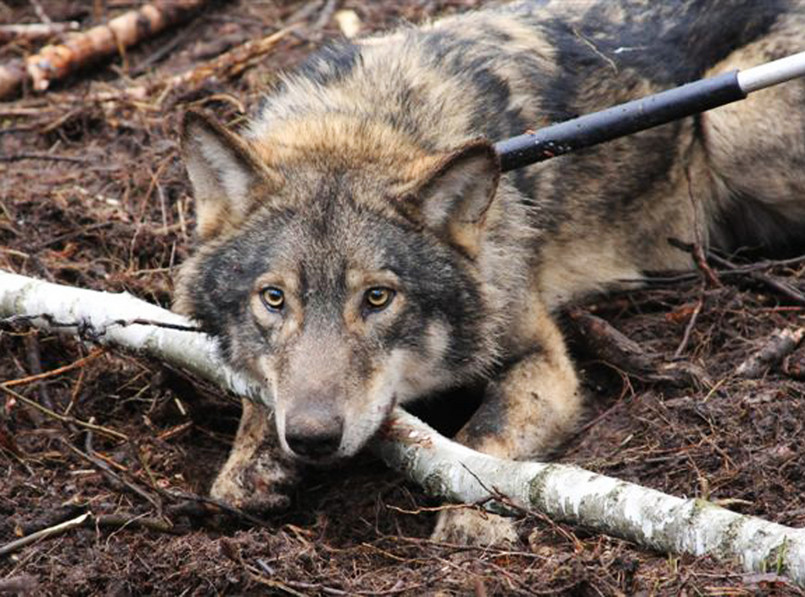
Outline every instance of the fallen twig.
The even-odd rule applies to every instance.
[[[747,276],[754,280],[762,283],[773,290],[795,302],[801,305],[805,305],[805,294],[793,286],[775,276],[759,271],[748,271]],[[739,266],[724,258],[710,252],[709,258],[715,263],[727,269],[734,270],[739,269]]]
[[[97,26],[85,32],[74,34],[62,44],[45,46],[40,52],[25,59],[24,68],[17,64],[0,69],[0,100],[11,98],[26,81],[30,81],[36,91],[45,91],[53,81],[61,79],[91,63],[115,54],[186,19],[204,4],[206,0],[158,0],[113,18],[106,24]]]
[[[690,336],[694,328],[699,315],[704,304],[705,292],[705,288],[702,287],[699,297],[687,323],[682,339],[679,345],[673,354],[674,358],[680,358],[686,348],[690,339]]]
[[[33,533],[16,540],[10,542],[0,547],[0,557],[5,556],[37,541],[57,535],[81,526],[90,518],[91,513],[87,512],[75,518]]]
[[[89,429],[118,440],[128,441],[129,437],[120,432],[98,425],[80,420],[74,417],[60,414],[39,404],[35,401],[28,398],[14,391],[0,383],[0,391],[10,396],[16,400],[36,409],[47,416],[65,423],[72,424]]]
[[[79,23],[75,21],[69,21],[71,22],[10,24],[0,25],[0,43],[6,43],[12,41],[37,41],[46,40],[58,35],[62,35],[69,32],[73,32],[79,30]]]
[[[114,471],[111,468],[107,463],[92,454],[90,450],[84,452],[64,440],[63,445],[77,456],[88,462],[100,470],[102,474],[123,486],[133,493],[141,497],[158,510],[161,510],[161,503],[153,496],[135,484],[130,482]]]
[[[805,336],[805,328],[799,328],[794,330],[787,329],[775,330],[769,337],[761,348],[740,364],[736,370],[736,374],[741,377],[750,378],[760,377],[770,368],[782,362],[784,358],[794,351]]]
[[[614,366],[628,374],[649,382],[668,383],[674,385],[687,385],[704,381],[706,377],[705,373],[689,363],[665,363],[659,355],[646,350],[603,319],[580,309],[574,309],[569,314],[570,320],[574,323],[576,331],[584,340],[589,350],[599,359]]]
[[[93,350],[90,354],[77,360],[70,364],[56,369],[25,377],[7,381],[1,384],[7,388],[19,385],[23,385],[38,381],[66,373],[74,369],[82,367],[89,362],[102,355],[105,352],[102,350]]]
[[[235,77],[250,67],[276,45],[276,43],[293,31],[294,27],[288,27],[259,39],[248,41],[222,54],[214,59],[191,70],[171,78],[165,83],[165,87],[170,88],[183,85],[196,86],[207,80]]]
[[[685,553],[739,560],[746,570],[762,571],[773,568],[805,586],[805,529],[796,529],[729,511],[704,500],[683,499],[567,465],[508,461],[481,454],[445,438],[399,407],[394,410],[373,447],[389,465],[404,473],[431,492],[459,502],[472,503],[490,499],[489,486],[519,507],[537,510],[556,520],[581,525],[596,531],[631,540],[647,548],[669,553]],[[128,296],[75,289],[0,272],[0,316],[49,314],[56,319],[85,319],[89,325],[101,326],[103,322],[139,317],[188,324],[185,319]],[[184,367],[190,366],[196,374],[216,381],[223,387],[271,403],[267,388],[234,372],[220,373],[226,369],[209,339],[198,333],[160,329],[142,330],[143,325],[109,330],[103,336],[105,342],[146,351]],[[48,328],[47,319],[40,317],[31,322]],[[167,345],[175,342],[182,346],[179,352]]]
[[[43,153],[37,153],[25,152],[27,153],[22,153],[0,156],[0,162],[15,162],[27,160],[53,161],[83,164],[87,163],[86,159],[71,156],[67,156]],[[2,89],[2,81],[0,81],[0,89]],[[0,77],[2,77],[2,71],[0,68]]]
[[[76,528],[92,526],[119,528],[144,528],[152,531],[171,534],[179,531],[169,522],[155,518],[143,516],[131,516],[119,514],[103,515],[94,515],[90,512],[86,512],[77,517],[35,532],[0,546],[0,557],[8,555],[36,542],[59,535]]]
[[[706,258],[728,271],[745,273],[751,279],[760,282],[780,294],[801,305],[805,305],[805,293],[784,281],[770,274],[759,271],[757,267],[743,268],[727,259],[718,255],[711,251],[707,254]],[[692,254],[700,267],[705,266],[712,273],[706,261],[699,261],[705,258],[700,255],[701,249],[695,245],[688,244],[676,239],[668,239],[669,245]],[[802,256],[787,261],[794,263],[801,262]]]

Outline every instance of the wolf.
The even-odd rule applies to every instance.
[[[576,428],[585,408],[580,384],[555,315],[562,307],[595,293],[626,286],[649,271],[690,268],[690,256],[667,243],[669,238],[721,248],[793,246],[805,239],[805,82],[799,80],[753,94],[750,99],[503,175],[492,142],[708,76],[769,61],[805,49],[805,4],[800,0],[637,0],[519,1],[355,41],[336,42],[311,57],[299,70],[282,76],[249,124],[236,133],[196,110],[185,114],[181,148],[195,199],[198,249],[181,267],[176,284],[176,309],[195,318],[219,343],[227,362],[264,382],[275,398],[274,412],[247,403],[231,455],[213,486],[212,494],[242,507],[282,507],[302,462],[324,465],[355,455],[374,435],[393,408],[450,388],[483,384],[483,402],[457,435],[459,441],[482,452],[509,459],[544,458]],[[434,535],[441,539],[487,543],[516,539],[510,523],[468,511],[443,511]]]

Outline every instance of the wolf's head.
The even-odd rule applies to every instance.
[[[320,462],[355,454],[377,430],[393,406],[450,385],[465,382],[487,370],[494,356],[487,323],[489,308],[476,263],[500,172],[497,158],[489,142],[473,141],[451,151],[431,154],[367,122],[310,123],[269,138],[239,137],[198,113],[189,112],[184,121],[183,154],[195,196],[200,249],[182,268],[177,284],[177,308],[197,319],[220,343],[229,362],[268,383],[274,395],[278,433],[284,449],[307,460]]]

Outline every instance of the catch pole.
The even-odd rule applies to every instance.
[[[495,144],[503,172],[519,168],[647,129],[746,98],[748,94],[805,75],[805,51],[778,60],[741,71],[737,70],[686,84],[682,86],[553,125],[540,130],[501,141]]]

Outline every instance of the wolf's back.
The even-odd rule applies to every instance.
[[[701,77],[705,71],[725,58],[733,51],[769,33],[782,15],[792,12],[805,13],[805,1],[797,0],[591,0],[576,2],[553,0],[548,2],[525,1],[512,4],[505,9],[519,14],[533,25],[544,30],[559,53],[557,60],[560,64],[581,66],[592,61],[591,51],[610,59],[615,67],[633,69],[642,76],[666,86],[679,85]]]

